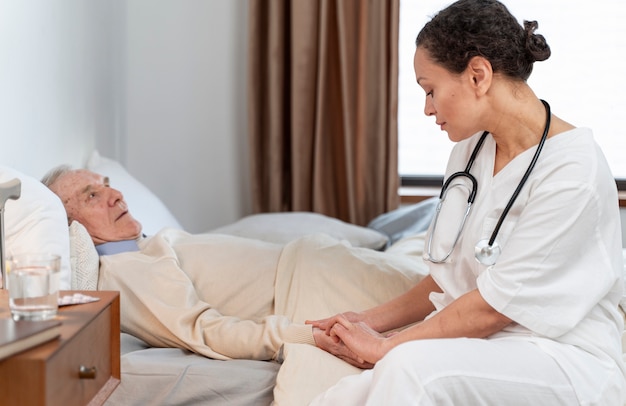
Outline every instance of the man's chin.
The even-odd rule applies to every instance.
[[[122,230],[127,230],[127,233],[122,233],[129,235],[135,235],[139,236],[142,232],[142,226],[140,222],[135,219],[128,213],[121,216],[116,220],[115,225],[116,229],[121,231]]]
[[[128,228],[126,232],[117,233],[111,237],[110,241],[134,240],[142,236],[142,227],[137,227],[139,228],[129,229]]]

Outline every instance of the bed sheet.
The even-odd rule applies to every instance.
[[[104,405],[110,406],[183,405],[270,405],[273,400],[273,389],[280,364],[268,361],[238,360],[223,361],[211,359],[177,348],[153,348],[131,334],[121,333],[121,368],[122,372],[121,383]]]

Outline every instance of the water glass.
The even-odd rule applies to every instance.
[[[9,294],[9,307],[14,320],[47,320],[55,317],[58,309],[58,294],[60,278],[60,256],[51,254],[21,254],[12,256],[7,261],[7,282]]]

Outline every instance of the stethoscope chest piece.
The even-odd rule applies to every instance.
[[[496,242],[490,245],[488,239],[482,239],[476,244],[475,249],[475,257],[477,261],[484,265],[489,266],[495,264],[497,259],[501,253],[501,249],[500,245]]]

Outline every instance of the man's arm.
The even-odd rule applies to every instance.
[[[181,263],[165,240],[150,242],[149,253],[129,253],[101,257],[98,289],[117,290],[121,291],[121,317],[122,329],[154,346],[184,348],[211,358],[222,359],[236,358],[266,360],[275,358],[283,342],[314,343],[311,326],[291,323],[286,317],[269,315],[255,320],[246,320],[233,316],[224,315],[210,304],[200,299],[192,282],[181,268]],[[227,291],[230,286],[223,280],[222,289]]]

